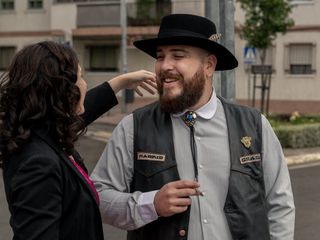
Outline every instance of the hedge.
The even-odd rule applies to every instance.
[[[300,148],[313,147],[320,146],[320,123],[314,123],[312,124],[289,125],[280,125],[275,127],[275,125],[273,128],[283,148]]]

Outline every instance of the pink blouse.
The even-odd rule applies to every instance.
[[[86,172],[77,164],[73,157],[74,156],[69,156],[69,158],[73,163],[75,166],[79,171],[88,183],[92,189],[95,194],[96,200],[98,204],[99,205],[100,205],[100,201],[98,193],[95,188],[93,183]]]

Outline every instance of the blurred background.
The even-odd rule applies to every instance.
[[[121,73],[143,69],[153,71],[155,60],[133,46],[133,41],[146,38],[156,37],[161,19],[164,15],[175,13],[188,13],[208,17],[216,23],[218,32],[222,34],[220,42],[236,55],[240,65],[235,70],[214,74],[214,85],[218,94],[232,101],[257,108],[268,117],[284,148],[290,170],[297,208],[296,239],[311,240],[320,239],[319,225],[320,197],[317,193],[320,186],[318,178],[320,154],[320,48],[320,0],[243,1],[239,0],[58,0],[0,0],[0,74],[6,70],[16,52],[28,44],[46,40],[52,40],[72,46],[78,54],[89,89]],[[112,129],[123,116],[137,107],[156,100],[157,96],[146,93],[143,98],[136,96],[133,91],[125,90],[118,94],[120,105],[94,123],[86,135],[80,139],[78,147],[91,171],[98,159]],[[12,239],[12,234],[9,225],[9,216],[3,188],[2,177],[0,173],[0,240]],[[105,225],[106,239],[113,240],[125,239],[125,232]],[[273,35],[263,35],[260,26],[269,26],[270,22],[291,23],[286,25],[272,26]],[[262,23],[250,21],[251,10],[259,7]],[[248,38],[246,30],[251,27],[252,39]],[[250,2],[252,7],[246,8],[243,2]],[[273,2],[280,2],[281,6],[273,7]],[[265,9],[254,4],[265,3]],[[96,138],[101,132],[105,133],[101,139]],[[261,50],[261,43],[267,42]]]
[[[241,8],[241,1],[223,0],[97,0],[0,0],[0,71],[4,71],[15,53],[24,46],[34,42],[45,40],[52,40],[72,45],[79,55],[89,87],[94,86],[120,72],[137,70],[142,68],[153,71],[154,60],[142,52],[133,47],[132,42],[138,39],[154,37],[157,33],[160,20],[163,15],[174,13],[188,13],[210,17],[216,23],[218,31],[222,33],[221,41],[234,53],[239,61],[239,66],[235,71],[235,80],[226,86],[233,91],[225,96],[242,104],[252,105],[252,98],[259,108],[261,96],[258,87],[254,88],[254,78],[257,73],[257,68],[252,72],[252,65],[261,65],[259,53],[254,46],[248,46],[248,42],[242,38],[246,11]],[[320,19],[318,15],[320,8],[320,2],[316,0],[293,0],[287,1],[292,8],[289,17],[294,21],[294,25],[287,29],[285,34],[280,33],[272,40],[272,45],[267,48],[264,64],[271,67],[271,78],[270,91],[264,92],[269,100],[268,113],[291,113],[295,111],[304,114],[314,114],[320,112],[320,95],[318,91],[320,84],[319,78],[320,74],[320,54],[318,50],[320,42]],[[135,97],[133,93],[126,91],[126,102],[131,102]],[[219,85],[215,86],[219,93]],[[276,9],[269,10],[277,13]]]

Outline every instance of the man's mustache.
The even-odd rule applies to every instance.
[[[166,79],[168,78],[172,79],[181,80],[183,79],[183,76],[182,75],[178,73],[173,73],[172,71],[168,72],[170,71],[161,71],[157,77],[160,82],[162,82]]]

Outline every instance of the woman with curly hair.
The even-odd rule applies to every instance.
[[[3,175],[6,195],[11,215],[10,222],[16,240],[52,239],[103,240],[103,234],[99,206],[99,198],[88,175],[82,160],[74,147],[75,140],[84,132],[87,125],[118,103],[115,93],[124,88],[136,89],[141,94],[137,87],[141,87],[152,93],[155,86],[155,74],[143,70],[121,75],[92,89],[86,93],[87,85],[83,78],[77,55],[71,47],[50,41],[46,41],[27,46],[17,53],[8,70],[0,77],[0,162],[3,168]]]

